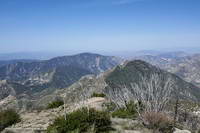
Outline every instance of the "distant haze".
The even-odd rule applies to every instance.
[[[130,51],[95,51],[91,52],[90,50],[89,53],[93,53],[109,56],[115,56],[124,58],[129,59],[133,58],[131,57],[146,55],[156,55],[163,54],[167,53],[167,54],[171,53],[173,54],[180,53],[184,53],[187,55],[198,53],[200,53],[200,47],[196,47],[198,48],[184,48],[172,49],[154,50],[148,50],[134,51],[128,50]],[[88,51],[57,51],[51,52],[45,51],[41,51],[39,52],[23,52],[5,53],[0,53],[0,61],[7,60],[12,60],[25,59],[42,60],[47,60],[55,57],[62,56],[66,56],[78,54],[88,52]]]

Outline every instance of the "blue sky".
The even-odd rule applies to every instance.
[[[151,49],[157,50],[170,48],[174,49],[182,47],[200,47],[200,0],[0,0],[0,53],[27,51],[82,51],[86,52],[105,51],[131,51]]]

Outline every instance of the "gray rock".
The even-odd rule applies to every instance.
[[[186,130],[182,130],[175,128],[175,131],[172,133],[192,133],[190,131]]]

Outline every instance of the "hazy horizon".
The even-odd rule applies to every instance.
[[[80,54],[85,53],[95,54],[99,54],[105,56],[113,56],[120,57],[126,59],[131,59],[135,57],[146,55],[151,55],[156,56],[164,54],[169,55],[171,54],[172,55],[184,54],[190,56],[190,55],[199,54],[200,52],[200,47],[196,47],[198,48],[179,48],[178,50],[174,49],[175,50],[171,49],[155,50],[153,50],[149,49],[149,50],[131,51],[132,50],[126,51],[30,51],[7,53],[0,53],[0,61],[19,60],[47,60],[61,56],[68,56]]]

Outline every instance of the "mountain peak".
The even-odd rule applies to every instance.
[[[166,79],[170,78],[174,82],[173,91],[174,89],[174,94],[177,92],[181,92],[179,95],[180,97],[188,99],[196,100],[200,100],[199,95],[200,97],[200,92],[199,88],[183,80],[177,76],[171,73],[165,71],[150,64],[140,60],[133,60],[135,61],[130,61],[123,65],[123,67],[119,66],[115,68],[112,72],[107,75],[105,80],[109,87],[108,86],[107,91],[111,91],[109,89],[113,90],[117,88],[119,89],[123,89],[124,86],[129,87],[129,88],[132,92],[131,87],[131,83],[132,84],[139,84],[141,80],[141,79],[146,78],[148,78],[147,79],[153,75],[159,75],[160,79],[161,78],[159,82],[165,82]],[[123,90],[119,90],[119,92],[121,91]]]
[[[84,53],[80,53],[73,56],[104,56],[102,55],[94,53],[86,52]]]
[[[127,66],[132,66],[135,65],[133,66],[140,65],[150,65],[150,64],[144,61],[140,60],[135,60],[131,61],[128,61],[126,65]]]

